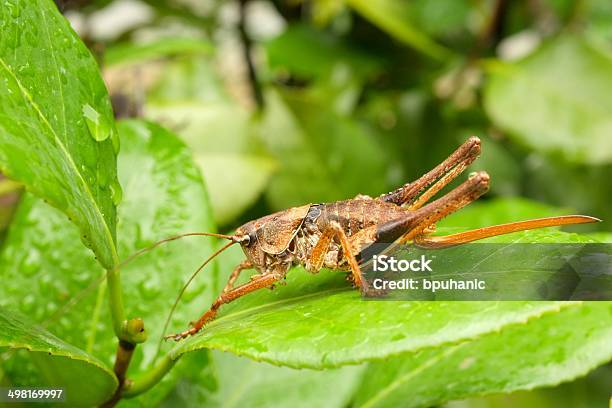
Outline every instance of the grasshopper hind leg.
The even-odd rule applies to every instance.
[[[415,237],[415,243],[421,247],[430,248],[442,248],[466,243],[491,237],[515,232],[548,227],[577,224],[600,222],[600,220],[593,217],[581,215],[568,215],[534,219],[480,228],[444,236],[429,237],[424,234]]]
[[[415,181],[408,183],[401,187],[389,193],[383,195],[378,198],[384,201],[406,207],[411,210],[415,210],[420,208],[433,196],[465,170],[478,156],[481,150],[481,140],[473,135],[446,159],[433,169]]]

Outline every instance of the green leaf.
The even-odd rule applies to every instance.
[[[47,381],[46,385],[60,387],[65,389],[66,402],[72,406],[96,406],[106,401],[114,392],[118,384],[114,373],[98,360],[85,352],[61,340],[19,314],[12,313],[0,307],[0,358],[3,362],[3,370],[7,360],[15,350],[22,349],[27,350],[29,355],[42,367],[47,370],[42,373]],[[42,383],[36,383],[33,378],[20,386],[40,387]]]
[[[196,336],[181,342],[171,352],[174,357],[192,350],[210,348],[226,351],[275,364],[293,367],[326,368],[386,358],[410,351],[414,352],[433,347],[441,347],[503,329],[508,324],[524,322],[548,313],[553,313],[577,303],[532,302],[415,302],[363,301],[358,293],[344,279],[343,274],[324,270],[315,276],[299,268],[295,268],[288,273],[285,285],[280,285],[272,291],[262,290],[243,297],[221,308],[219,318],[208,325]],[[576,243],[594,242],[575,234],[564,233],[553,229],[545,229],[540,231],[529,231],[493,238],[489,242],[523,243],[527,242]],[[227,275],[245,256],[234,246],[223,254],[221,275]],[[522,206],[532,213],[550,211],[545,207],[523,202]]]
[[[28,195],[19,208],[0,258],[0,273],[4,284],[0,286],[0,305],[13,305],[63,339],[96,355],[108,364],[112,363],[117,344],[111,329],[102,270],[94,261],[90,252],[80,245],[76,229],[56,210]],[[119,253],[123,259],[163,238],[181,233],[214,230],[206,193],[198,170],[191,160],[190,151],[172,134],[156,125],[139,121],[126,121],[118,125],[123,147],[119,159],[119,174],[126,191],[119,209]],[[150,339],[137,348],[130,369],[130,375],[136,375],[153,363],[165,320],[175,298],[186,279],[212,251],[211,238],[193,237],[171,243],[133,261],[122,269],[125,309],[129,315],[143,317]],[[216,271],[214,267],[205,270],[187,291],[168,331],[183,329],[195,310],[203,310],[212,301]]]
[[[279,163],[279,170],[275,174],[266,193],[266,198],[274,209],[280,209],[312,202],[328,202],[353,197],[358,194],[379,195],[381,191],[387,191],[386,165],[382,148],[369,129],[357,121],[338,115],[327,105],[315,99],[302,98],[299,94],[285,94],[283,99],[277,92],[269,92],[267,96],[267,110],[261,122],[259,131],[260,137]]]
[[[110,102],[95,61],[51,0],[12,0],[4,2],[0,12],[0,145],[0,170],[9,177],[24,183],[28,189],[68,215],[81,231],[81,238],[97,255],[102,265],[109,269],[118,261],[115,246],[115,208],[122,194],[116,175],[116,156],[119,146]]]
[[[612,302],[589,302],[577,307],[571,307],[554,314],[549,314],[528,323],[506,326],[501,332],[488,334],[474,340],[443,348],[409,355],[383,363],[372,364],[356,397],[356,405],[363,407],[393,407],[399,405],[409,407],[432,406],[448,400],[464,398],[470,396],[529,389],[536,387],[555,385],[584,375],[594,368],[612,359],[612,346],[609,340],[612,335]]]
[[[399,0],[347,0],[348,5],[364,17],[392,36],[431,57],[440,60],[446,59],[452,55],[450,50],[438,44],[426,35],[425,32],[416,27],[414,13],[410,3]]]
[[[320,371],[302,369],[298,370],[285,367],[277,367],[234,356],[228,353],[215,352],[213,368],[217,374],[218,386],[213,388],[197,377],[184,379],[179,382],[176,388],[163,403],[163,407],[190,406],[222,407],[227,408],[245,406],[268,407],[286,407],[305,408],[322,406],[342,408],[347,406],[359,381],[364,367],[360,366]]]
[[[612,145],[608,142],[612,128],[612,95],[607,91],[612,85],[612,79],[609,74],[612,69],[612,58],[593,48],[583,40],[574,36],[563,36],[551,41],[523,60],[509,64],[493,63],[489,65],[490,78],[485,90],[485,108],[496,124],[508,132],[513,139],[535,151],[560,155],[571,162],[594,164],[610,163],[612,159]]]
[[[585,408],[601,406],[605,406],[606,401],[610,401],[610,393],[609,380],[612,376],[612,365],[608,364],[600,367],[593,371],[587,376],[555,387],[538,388],[534,390],[513,392],[509,394],[499,394],[483,397],[476,397],[461,401],[465,407],[492,408],[506,407],[537,408],[556,408],[570,405]]]
[[[345,279],[342,273],[326,271],[313,275],[300,268],[296,268],[287,275],[286,285],[279,286],[273,291],[259,291],[248,295],[222,308],[219,318],[212,322],[198,335],[181,342],[171,352],[173,359],[186,352],[203,348],[216,349],[279,365],[285,365],[296,368],[327,368],[385,358],[406,352],[458,342],[502,329],[507,324],[522,322],[549,313],[556,312],[569,305],[543,302],[489,302],[485,308],[480,302],[412,302],[364,301]],[[236,247],[233,252],[237,264],[240,256]]]
[[[134,43],[130,42],[115,44],[105,50],[104,60],[107,65],[114,65],[138,62],[181,54],[210,54],[213,49],[211,44],[201,39],[193,38],[162,38],[155,41],[147,43]]]

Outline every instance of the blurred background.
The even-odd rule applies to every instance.
[[[56,0],[61,10],[97,56],[113,99],[117,116],[144,116],[173,130],[189,144],[207,182],[220,229],[230,229],[247,220],[288,206],[353,197],[357,193],[377,195],[414,179],[438,163],[472,133],[483,138],[483,154],[472,170],[486,170],[492,175],[491,191],[482,201],[502,199],[499,219],[515,220],[528,205],[523,199],[534,200],[560,213],[578,212],[599,217],[605,221],[586,229],[611,230],[612,155],[612,3],[606,0],[571,1],[565,0],[487,1],[465,0],[291,0],[287,1],[247,0],[233,1],[179,0]]]
[[[575,229],[606,240],[612,227],[612,27],[612,3],[608,0],[487,0],[275,0],[173,0],[55,0],[61,10],[100,62],[117,117],[145,117],[175,131],[190,147],[207,184],[219,230],[230,230],[246,221],[289,206],[342,199],[361,194],[378,195],[416,178],[440,162],[471,134],[483,139],[483,154],[472,169],[489,171],[492,190],[470,209],[445,222],[446,226],[472,227],[545,215],[581,213],[602,218],[604,222]],[[577,406],[593,406],[589,396],[610,394],[610,365],[576,382],[553,389],[451,403],[449,407],[522,406],[554,406],[574,399]],[[5,230],[18,199],[17,186],[0,179],[0,224]]]

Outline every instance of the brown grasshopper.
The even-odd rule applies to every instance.
[[[442,197],[428,204],[429,199],[455,178],[479,156],[481,147],[478,137],[471,137],[445,160],[432,170],[417,180],[376,198],[360,195],[352,199],[324,204],[309,204],[284,210],[249,222],[239,227],[234,235],[204,234],[220,236],[232,241],[212,256],[209,260],[233,244],[240,243],[246,257],[232,272],[224,289],[208,310],[186,331],[165,337],[179,340],[198,333],[206,324],[215,318],[221,306],[259,289],[270,288],[284,278],[293,265],[301,265],[312,273],[317,273],[323,267],[335,270],[348,271],[353,284],[363,292],[366,288],[357,258],[360,252],[373,243],[412,242],[428,247],[441,247],[460,244],[502,234],[544,227],[596,222],[596,218],[579,215],[560,216],[523,221],[482,228],[445,236],[428,236],[434,231],[436,222],[477,199],[487,191],[489,186],[489,175],[485,172],[472,173],[466,181]],[[257,272],[247,283],[233,287],[241,272],[251,268]]]

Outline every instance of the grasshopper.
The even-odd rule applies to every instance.
[[[197,333],[209,322],[215,318],[221,306],[259,289],[272,287],[284,278],[292,266],[301,265],[309,272],[316,273],[323,268],[347,272],[354,286],[363,292],[367,290],[358,261],[360,253],[372,243],[413,243],[426,247],[442,247],[461,244],[493,236],[519,231],[554,226],[598,222],[596,218],[579,215],[548,217],[481,228],[445,236],[431,236],[438,221],[474,201],[488,191],[490,178],[486,172],[472,173],[466,181],[439,199],[428,203],[433,196],[468,167],[480,155],[481,143],[479,138],[471,137],[440,164],[417,180],[376,198],[360,195],[347,200],[321,204],[309,204],[284,210],[249,222],[237,228],[233,235],[210,234],[196,234],[221,237],[231,241],[208,259],[198,271],[210,260],[233,244],[240,243],[246,259],[236,266],[222,292],[207,311],[185,331],[165,337],[177,341]],[[242,271],[250,269],[257,271],[247,283],[234,287]]]

